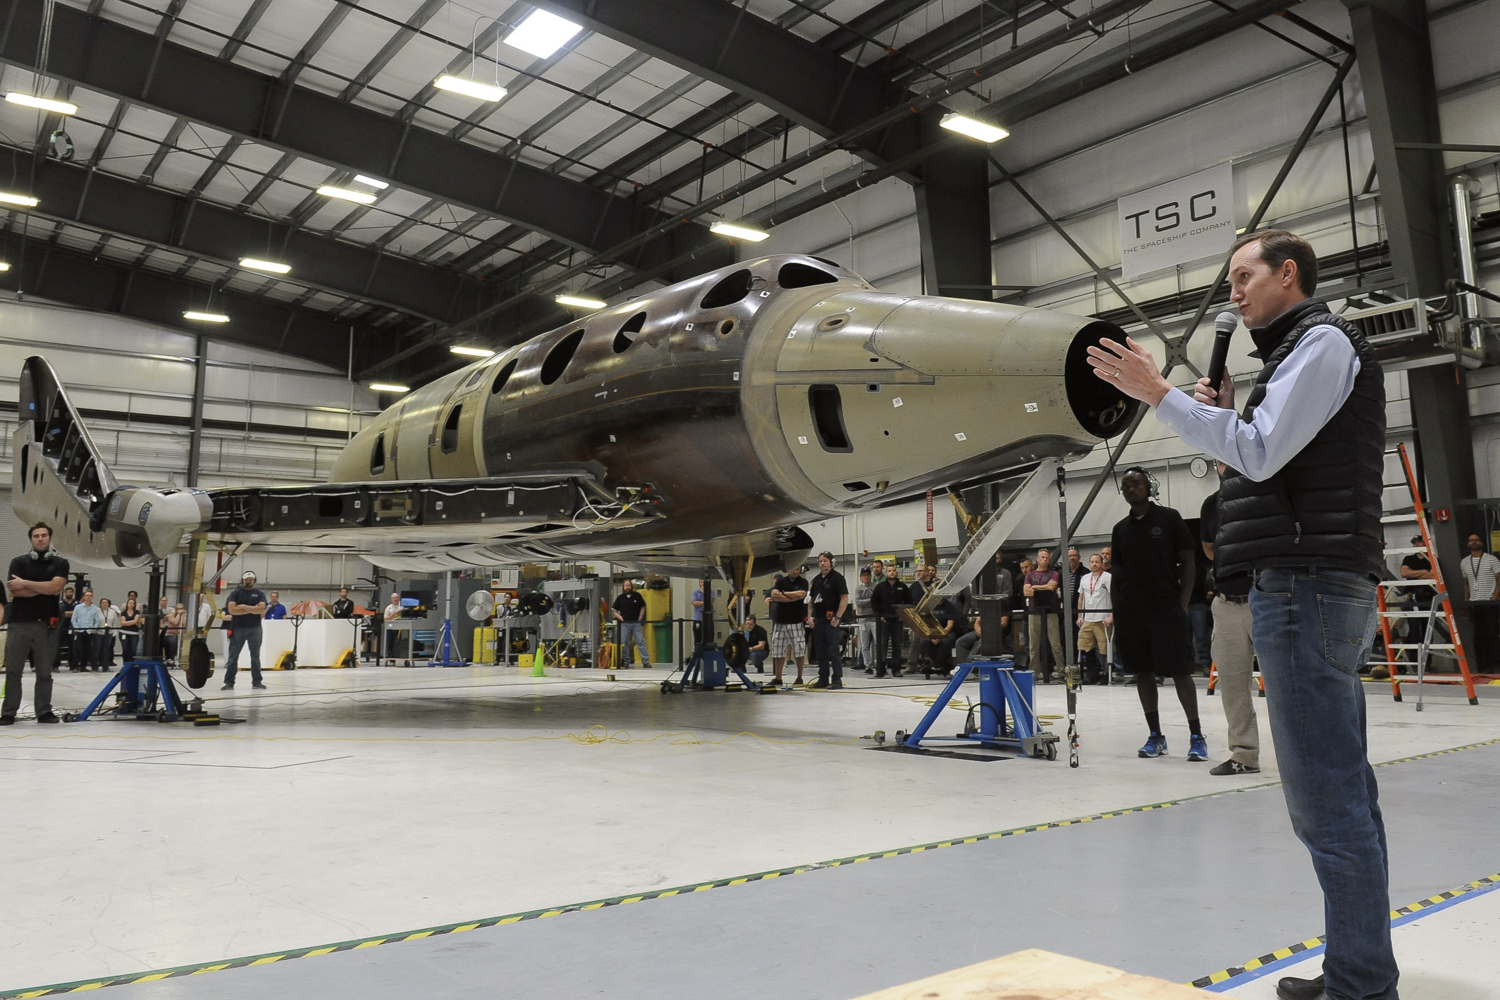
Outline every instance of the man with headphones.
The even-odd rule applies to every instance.
[[[1194,542],[1179,512],[1157,504],[1158,483],[1146,469],[1137,466],[1126,470],[1121,480],[1121,491],[1131,513],[1114,526],[1111,540],[1115,649],[1126,671],[1135,674],[1138,692],[1149,730],[1148,740],[1137,753],[1143,759],[1167,755],[1168,744],[1161,727],[1156,676],[1171,677],[1191,730],[1187,761],[1207,761],[1207,746],[1200,726],[1187,609],[1195,580]]]
[[[240,652],[248,643],[250,650],[252,688],[263,689],[260,657],[262,638],[262,619],[267,609],[268,601],[266,595],[255,587],[257,574],[247,569],[242,575],[241,585],[228,596],[226,611],[232,618],[223,690],[233,690]]]
[[[26,661],[30,656],[36,675],[33,696],[37,722],[47,724],[60,722],[51,707],[52,672],[60,630],[61,616],[59,597],[67,583],[70,567],[67,560],[53,553],[50,546],[52,531],[46,523],[38,522],[29,528],[30,552],[12,559],[8,576],[9,608],[0,608],[0,620],[9,617],[9,629],[5,647],[6,687],[3,705],[0,709],[0,725],[13,725],[22,695],[22,678]]]

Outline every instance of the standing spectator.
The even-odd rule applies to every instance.
[[[769,654],[769,639],[765,629],[759,625],[754,615],[748,615],[745,620],[744,627],[749,653],[748,663],[753,665],[757,673],[764,673],[764,663]]]
[[[698,587],[692,592],[691,603],[693,609],[692,620],[692,627],[695,645],[701,645],[703,641],[703,620],[704,592],[707,585],[707,580],[698,580]]]
[[[1023,557],[1018,566],[1012,598],[1012,613],[1010,617],[1012,630],[1013,649],[1017,662],[1025,656],[1024,666],[1029,666],[1031,662],[1027,640],[1027,609],[1028,599],[1024,589],[1025,578],[1034,570],[1035,565],[1029,557]]]
[[[74,586],[68,585],[65,589],[59,603],[60,615],[58,654],[55,660],[54,669],[59,666],[63,657],[67,657],[70,672],[77,672],[78,668],[77,654],[73,643],[71,622],[72,612],[77,603]]]
[[[1201,731],[1189,641],[1187,609],[1192,590],[1195,559],[1191,535],[1178,511],[1154,503],[1155,485],[1146,469],[1134,466],[1123,475],[1121,490],[1131,512],[1114,526],[1112,536],[1116,649],[1126,670],[1135,674],[1139,696],[1149,729],[1148,739],[1139,752],[1139,757],[1157,757],[1167,754],[1167,740],[1161,730],[1156,675],[1172,678],[1191,731],[1188,761],[1207,760],[1207,746]]]
[[[107,671],[115,668],[115,646],[116,636],[119,632],[121,619],[119,613],[108,598],[101,598],[99,602],[99,612],[103,619],[103,629],[98,638],[98,657],[102,668]]]
[[[127,664],[137,659],[140,647],[141,630],[144,622],[144,617],[138,609],[135,597],[129,597],[120,613],[121,661]]]
[[[1248,572],[1234,571],[1222,574],[1216,571],[1212,608],[1213,620],[1212,657],[1218,672],[1217,688],[1228,725],[1229,758],[1209,771],[1215,776],[1229,776],[1259,772],[1259,731],[1252,686],[1254,682],[1254,650],[1249,600],[1252,578]],[[1212,561],[1216,552],[1215,541],[1220,525],[1220,495],[1217,491],[1204,501],[1200,514],[1200,531],[1204,553]],[[1218,471],[1221,482],[1228,468],[1220,461]]]
[[[182,634],[186,623],[186,608],[184,604],[179,603],[162,618],[163,626],[161,654],[168,663],[175,666],[178,660]]]
[[[834,558],[831,552],[824,551],[818,555],[819,574],[811,579],[808,586],[810,613],[813,623],[814,650],[818,661],[819,679],[808,687],[842,689],[842,660],[841,649],[843,631],[840,624],[849,605],[849,592],[844,577],[834,569]]]
[[[1089,572],[1080,582],[1077,599],[1079,635],[1077,647],[1081,662],[1088,653],[1088,662],[1093,667],[1082,670],[1085,683],[1102,683],[1109,666],[1110,634],[1113,625],[1112,574],[1104,570],[1102,554],[1094,553],[1089,558]]]
[[[216,610],[209,589],[204,588],[200,595],[198,604],[196,629],[200,631],[205,630],[211,627],[216,617]]]
[[[995,570],[996,594],[1001,600],[1001,606],[1007,613],[1001,617],[1002,631],[1008,631],[1011,623],[1010,609],[1014,590],[1014,577],[1011,571],[1003,562],[1004,556],[1002,552],[997,552],[995,556]]]
[[[266,595],[255,587],[256,575],[248,570],[243,573],[240,586],[228,596],[225,610],[232,618],[223,690],[233,690],[240,652],[248,645],[250,650],[252,688],[263,688],[260,655],[262,640],[262,620],[267,604]]]
[[[102,669],[99,664],[98,652],[101,636],[97,633],[104,623],[104,619],[95,603],[92,591],[84,590],[80,604],[75,605],[73,617],[74,641],[76,645],[80,672],[87,672]]]
[[[873,663],[876,630],[871,599],[873,591],[871,567],[862,567],[859,574],[859,580],[855,594],[855,603],[857,619],[856,646],[859,659],[857,666],[862,662],[863,666],[868,669]]]
[[[1212,634],[1212,614],[1210,605],[1213,597],[1211,589],[1213,565],[1211,559],[1202,558],[1202,530],[1200,518],[1200,550],[1195,561],[1194,583],[1188,609],[1189,623],[1192,640],[1195,664],[1205,677],[1209,676],[1212,664],[1211,642]]]
[[[934,584],[936,573],[936,567],[925,563],[916,569],[916,579],[908,585],[910,597],[910,603],[914,606],[920,603]],[[910,660],[905,669],[909,673],[915,673],[919,668],[919,660],[925,660],[928,650],[923,647],[929,645],[914,630],[911,635]]]
[[[631,664],[632,647],[638,649],[643,667],[649,669],[651,665],[644,635],[643,624],[645,620],[646,607],[644,599],[634,588],[632,579],[627,578],[622,583],[622,591],[611,605],[610,613],[619,624],[620,666],[625,667]]]
[[[11,561],[8,577],[9,607],[5,607],[4,588],[0,588],[0,622],[4,621],[7,610],[10,621],[4,652],[5,670],[5,692],[0,714],[0,725],[13,725],[22,697],[22,683],[25,665],[29,656],[35,673],[33,701],[37,723],[59,723],[51,705],[52,675],[61,618],[59,596],[65,588],[70,570],[67,560],[53,553],[50,545],[52,533],[48,524],[39,521],[28,529],[29,551]]]
[[[1054,669],[1060,676],[1066,667],[1062,644],[1059,589],[1061,585],[1060,573],[1050,566],[1051,555],[1049,549],[1042,549],[1038,551],[1035,568],[1024,577],[1023,592],[1028,601],[1028,618],[1030,667],[1044,684],[1051,684]],[[1051,665],[1045,663],[1043,650],[1044,636],[1052,654]]]
[[[1070,608],[1076,605],[1077,597],[1082,579],[1091,571],[1082,561],[1079,549],[1071,545],[1068,549],[1068,572],[1070,577],[1071,587],[1066,594],[1060,593],[1063,608]],[[1076,652],[1078,646],[1079,628],[1072,615],[1061,615],[1069,622],[1073,632],[1073,648]],[[1073,604],[1066,603],[1071,600]]]
[[[399,593],[391,593],[390,598],[390,603],[383,609],[382,618],[385,623],[397,620],[402,617],[403,610]],[[384,632],[385,638],[385,653],[393,662],[396,658],[396,647],[399,640],[400,629],[386,628]]]
[[[350,619],[354,617],[354,603],[349,597],[349,592],[347,586],[339,589],[339,598],[332,604],[332,614],[335,619]],[[259,626],[259,618],[258,616],[257,629]]]
[[[287,618],[288,612],[286,608],[280,601],[278,592],[271,592],[269,598],[269,602],[266,614],[264,620],[283,620]]]
[[[806,638],[805,631],[807,584],[801,575],[801,565],[795,565],[788,570],[786,575],[777,577],[767,598],[773,624],[770,649],[773,666],[773,685],[783,685],[783,668],[789,655],[794,658],[797,672],[796,683],[802,684],[806,655]]]
[[[877,617],[877,628],[876,649],[873,667],[874,676],[882,678],[886,676],[888,666],[892,676],[900,677],[902,670],[901,642],[903,626],[897,607],[912,604],[909,586],[899,578],[897,567],[894,562],[885,566],[885,578],[874,586],[871,597],[872,609]]]
[[[1104,571],[1112,573],[1112,546],[1104,546],[1101,550],[1101,557],[1103,561]]]
[[[1484,550],[1480,535],[1472,534],[1468,538],[1468,553],[1461,567],[1475,639],[1475,656],[1480,672],[1493,672],[1500,663],[1500,609],[1493,604],[1474,603],[1500,600],[1500,559]]]

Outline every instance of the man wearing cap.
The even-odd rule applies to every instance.
[[[256,575],[247,569],[242,575],[241,585],[229,595],[225,610],[232,618],[223,690],[233,690],[239,655],[248,642],[249,647],[253,688],[264,688],[261,675],[260,652],[262,641],[262,618],[267,610],[268,602],[266,595],[255,587]]]

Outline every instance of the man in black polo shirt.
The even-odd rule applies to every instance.
[[[620,666],[630,666],[632,646],[639,650],[643,668],[651,667],[643,630],[646,608],[644,597],[634,589],[633,580],[626,578],[622,584],[622,591],[611,606],[611,614],[620,623],[619,630]]]
[[[1191,535],[1178,511],[1154,504],[1155,484],[1146,470],[1137,467],[1125,471],[1120,488],[1131,513],[1114,526],[1111,539],[1116,651],[1126,671],[1136,674],[1138,692],[1150,731],[1146,744],[1139,750],[1140,757],[1158,757],[1167,753],[1167,742],[1161,730],[1156,675],[1172,678],[1190,726],[1189,761],[1207,760],[1207,750],[1199,722],[1187,611],[1194,581],[1195,560]]]
[[[747,615],[744,624],[744,632],[749,649],[749,663],[754,666],[757,673],[764,673],[764,663],[769,653],[769,637],[764,627],[758,624],[757,619],[754,615]]]
[[[349,597],[349,592],[347,588],[340,588],[339,597],[332,605],[332,614],[335,619],[349,619],[354,617],[354,603]]]
[[[68,561],[50,551],[51,528],[40,521],[29,529],[30,551],[11,560],[8,577],[10,601],[7,614],[0,612],[0,620],[9,617],[9,629],[5,647],[6,687],[3,705],[0,709],[0,725],[12,725],[22,697],[22,679],[27,658],[31,659],[36,675],[33,695],[37,723],[59,723],[51,707],[52,673],[61,622],[59,596],[66,585],[70,569]]]
[[[1249,596],[1252,580],[1248,572],[1234,572],[1222,576],[1216,571],[1214,577],[1212,656],[1218,675],[1217,687],[1228,724],[1229,758],[1209,772],[1217,776],[1259,773],[1259,745],[1258,722],[1252,693],[1254,657]],[[1203,551],[1210,560],[1214,559],[1215,541],[1219,527],[1219,493],[1215,492],[1204,501],[1201,510],[1200,530]],[[1227,467],[1220,461],[1218,468],[1222,480]]]
[[[783,667],[788,656],[794,657],[797,671],[796,683],[803,683],[806,649],[805,631],[807,583],[801,574],[801,565],[791,567],[785,576],[777,576],[767,600],[772,618],[771,656],[773,663],[773,685],[783,685]]]
[[[263,688],[260,659],[262,636],[262,618],[268,605],[266,595],[255,587],[256,575],[247,569],[242,575],[241,585],[229,595],[225,609],[232,618],[223,690],[233,690],[240,652],[248,643],[250,650],[252,688]]]
[[[819,573],[809,581],[810,612],[813,622],[813,640],[819,667],[819,679],[808,687],[842,689],[842,631],[840,624],[849,603],[849,592],[844,577],[833,569],[834,561],[831,552],[826,551],[818,555]]]
[[[888,664],[892,675],[900,677],[902,670],[901,640],[904,626],[898,610],[900,606],[912,604],[909,585],[899,578],[897,564],[893,561],[885,566],[885,579],[877,583],[872,592],[872,608],[877,617],[876,652],[872,667],[867,668],[867,673],[873,672],[877,678],[886,678]]]

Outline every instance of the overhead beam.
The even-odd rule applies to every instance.
[[[172,248],[234,267],[242,256],[278,259],[294,269],[287,280],[393,308],[426,319],[450,323],[480,309],[482,287],[471,277],[365,246],[299,229],[287,234],[285,226],[188,195],[176,194],[81,166],[48,159],[37,166],[33,195],[41,201],[36,214],[154,245]]]
[[[254,70],[65,5],[55,6],[49,51],[42,56],[47,75],[341,169],[385,178],[398,186],[515,223],[581,250],[594,252],[624,241],[662,218],[638,202],[433,131]],[[0,0],[0,61],[36,72],[44,0]],[[670,240],[641,247],[640,259],[649,263],[670,258]]]
[[[202,283],[177,279],[58,245],[30,239],[23,251],[21,234],[13,231],[0,236],[0,250],[9,261],[25,263],[0,279],[0,286],[35,297],[92,310],[114,313],[197,335],[205,332],[204,325],[183,319],[183,311],[205,303],[210,288]],[[231,316],[231,323],[213,326],[213,338],[298,357],[343,370],[348,364],[350,324],[311,308],[295,307],[230,291],[215,290],[213,304]],[[356,365],[367,364],[391,353],[396,347],[396,336],[356,327]]]

